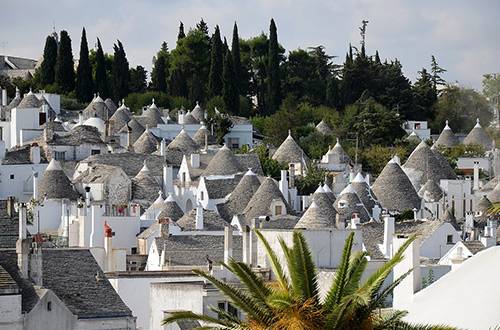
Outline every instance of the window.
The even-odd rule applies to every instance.
[[[54,155],[55,160],[65,160],[65,152],[63,151],[56,151],[55,150]]]
[[[186,180],[186,174],[184,171],[182,174],[182,180],[180,181],[185,182]]]
[[[100,154],[100,150],[96,149],[92,149],[91,151],[91,155],[96,155]]]
[[[276,205],[275,208],[275,214],[277,215],[281,215],[282,213],[282,206],[280,205]]]
[[[200,198],[202,200],[204,200],[204,193],[205,192],[201,191]]]
[[[228,313],[237,317],[238,317],[238,312],[237,308],[233,306],[230,302],[218,302],[218,309],[222,310]],[[220,320],[220,315],[219,318]]]
[[[239,138],[228,138],[228,147],[232,150],[238,150],[240,146],[239,145]]]
[[[52,310],[51,302],[49,302],[51,301],[47,302],[47,310],[50,311]]]
[[[10,178],[12,181],[15,177],[15,175],[14,174],[10,174]]]
[[[453,235],[447,235],[447,244],[453,244]]]

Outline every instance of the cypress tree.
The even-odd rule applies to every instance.
[[[236,22],[234,24],[231,51],[233,59],[234,73],[235,78],[234,81],[235,87],[239,95],[243,95],[242,84],[241,79],[242,81],[242,67],[240,53],[238,30]]]
[[[115,102],[117,102],[127,96],[129,92],[130,75],[129,74],[129,64],[122,44],[119,39],[115,45],[114,43],[114,58],[112,70],[113,84],[113,94]]]
[[[191,87],[189,91],[189,98],[190,102],[194,105],[197,101],[201,101],[204,100],[204,91],[205,87],[203,83],[199,77],[196,72],[194,72],[191,81]]]
[[[208,93],[209,97],[213,97],[221,94],[223,85],[222,82],[223,60],[222,49],[222,43],[220,35],[220,31],[218,26],[216,26],[214,34],[212,38],[211,59],[209,78]]]
[[[340,106],[339,84],[338,80],[333,76],[330,76],[327,81],[326,96],[325,101],[325,105],[330,108],[339,110],[341,105]]]
[[[130,71],[130,80],[129,89],[130,93],[145,93],[147,88],[147,76],[145,68],[139,65],[135,68],[131,68]]]
[[[171,92],[171,95],[175,97],[179,96],[180,97],[187,97],[188,93],[187,80],[185,75],[181,68],[176,68],[173,72],[171,76],[171,84],[170,88]]]
[[[239,114],[239,95],[235,85],[235,77],[233,63],[233,58],[230,51],[228,50],[224,58],[223,67],[223,88],[222,93],[223,99],[226,109],[227,113]]]
[[[66,30],[62,30],[61,33],[58,56],[56,63],[55,78],[55,82],[60,86],[62,90],[66,92],[70,92],[74,90],[75,86],[75,82],[74,63],[71,44],[71,40]]]
[[[275,24],[274,19],[271,19],[270,28],[269,46],[268,61],[268,90],[267,105],[266,114],[272,114],[276,112],[279,108],[281,104],[281,84],[279,72],[279,62],[277,30]]]
[[[53,84],[55,81],[55,70],[57,58],[57,42],[53,36],[49,35],[46,39],[43,56],[43,61],[40,68],[41,76],[41,82],[42,86]]]
[[[154,67],[151,74],[152,82],[152,89],[156,91],[166,92],[166,87],[167,89],[166,82],[166,67],[165,60],[163,56],[159,56],[155,62]]]
[[[105,98],[109,96],[109,92],[108,85],[106,68],[104,54],[99,38],[97,38],[98,47],[96,57],[96,64],[95,77],[94,92],[99,93],[102,98]]]
[[[179,26],[178,39],[176,40],[179,40],[185,37],[187,35],[185,35],[183,22],[181,21]]]
[[[80,57],[76,75],[76,79],[75,90],[78,101],[83,102],[89,102],[92,100],[93,88],[92,71],[90,66],[89,57],[89,52],[85,28],[82,28],[82,34],[80,48]]]

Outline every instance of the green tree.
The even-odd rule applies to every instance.
[[[177,40],[184,38],[187,35],[185,35],[183,22],[181,20],[179,27],[178,37]]]
[[[491,107],[484,95],[480,94],[473,89],[453,86],[449,86],[442,90],[440,95],[435,105],[436,117],[435,121],[431,125],[431,129],[436,132],[440,132],[447,119],[450,126],[456,132],[468,133],[476,123],[476,118],[479,118],[480,122],[483,127],[487,127],[493,118]]]
[[[46,39],[43,56],[43,61],[40,67],[41,75],[41,82],[42,86],[50,85],[55,82],[55,71],[58,53],[57,48],[58,47],[57,42],[53,36],[49,35]]]
[[[318,183],[324,184],[326,171],[322,168],[318,167],[314,164],[309,164],[307,167],[307,175],[303,176],[299,176],[296,181],[297,187],[301,195],[306,195],[313,194],[318,187]]]
[[[93,89],[92,70],[90,66],[88,45],[86,35],[86,31],[83,27],[82,32],[80,48],[80,56],[76,76],[75,90],[77,101],[84,103],[89,103],[92,99]]]
[[[213,132],[219,144],[224,144],[224,137],[230,130],[233,125],[227,113],[221,111],[221,109],[215,110],[215,108],[208,108],[206,121],[207,127],[213,128]],[[215,97],[220,99],[220,96]]]
[[[125,96],[129,94],[130,74],[129,69],[129,65],[124,48],[120,40],[117,40],[117,44],[114,44],[114,57],[112,74],[113,80],[113,93],[115,102],[122,100]]]
[[[71,40],[66,30],[62,30],[61,33],[58,53],[55,70],[55,81],[61,88],[65,92],[70,92],[74,90],[75,86],[75,80],[74,63],[72,49],[71,44]]]
[[[215,27],[215,31],[212,37],[211,57],[209,78],[208,89],[208,96],[211,97],[218,95],[221,95],[223,86],[222,78],[223,72],[223,58],[222,43],[221,39],[219,26],[218,25]]]
[[[336,77],[332,76],[330,77],[329,77],[327,81],[326,94],[325,101],[325,105],[329,107],[337,110],[341,108],[341,103],[339,91],[339,81]]]
[[[448,70],[442,68],[438,65],[434,56],[435,55],[431,55],[431,74],[433,85],[433,86],[436,90],[438,85],[446,85],[446,81],[440,75],[444,73]]]
[[[129,89],[130,93],[145,93],[147,89],[147,72],[143,66],[138,65],[136,68],[130,68],[130,80]]]
[[[223,73],[223,85],[222,94],[225,105],[226,110],[233,114],[238,115],[240,106],[239,101],[239,97],[235,82],[236,80],[233,64],[233,58],[231,52],[228,50],[224,58]]]
[[[412,88],[415,102],[415,110],[410,118],[417,120],[427,120],[432,121],[435,117],[435,113],[433,107],[437,100],[437,95],[435,90],[433,86],[432,78],[425,68],[419,71],[420,77],[415,83]]]
[[[169,55],[167,43],[163,42],[160,50],[157,54],[153,59],[153,68],[151,73],[152,85],[152,89],[156,91],[165,92],[167,91],[167,79],[168,75]]]
[[[94,86],[94,92],[97,93],[104,99],[110,96],[108,85],[108,80],[107,76],[106,63],[104,54],[99,38],[97,38],[97,49],[96,58]]]
[[[240,52],[240,48],[238,32],[238,28],[236,22],[234,23],[231,50],[232,58],[234,70],[234,78],[235,76],[234,82],[237,93],[244,96],[246,95],[243,90],[241,80],[242,82],[242,68]]]
[[[280,67],[279,49],[277,33],[277,29],[275,24],[274,19],[271,19],[270,28],[268,66],[267,64],[268,72],[268,92],[267,99],[266,114],[272,114],[278,111],[282,101],[281,90]]]
[[[272,250],[269,243],[258,230],[254,230],[265,249],[272,269],[277,280],[270,284],[246,264],[229,259],[228,263],[218,262],[234,274],[242,284],[242,288],[218,279],[200,270],[192,271],[207,280],[229,299],[231,304],[246,314],[246,320],[241,320],[217,308],[210,308],[218,317],[213,317],[188,311],[174,312],[162,321],[163,325],[183,320],[198,320],[211,324],[204,329],[354,329],[453,329],[445,326],[413,326],[401,320],[407,312],[394,310],[383,315],[378,312],[385,300],[402,280],[411,273],[411,269],[386,288],[382,288],[385,279],[390,275],[393,268],[402,260],[405,249],[415,240],[416,235],[407,240],[394,256],[363,282],[360,281],[366,269],[368,252],[364,251],[353,252],[354,233],[351,233],[346,241],[337,273],[324,300],[319,299],[318,276],[313,255],[304,234],[298,230],[293,231],[292,246],[288,245],[282,238],[279,239],[286,265],[281,264],[276,251]],[[284,271],[284,266],[288,267],[288,272]]]
[[[499,118],[498,113],[500,110],[500,74],[484,74],[482,82],[483,86],[483,93],[490,101],[496,109],[497,113],[497,119]]]

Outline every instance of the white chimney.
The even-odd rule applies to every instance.
[[[290,188],[295,188],[295,165],[293,164],[289,164],[289,184]]]
[[[79,125],[83,125],[84,120],[83,113],[81,110],[79,113]]]
[[[4,106],[4,107],[8,105],[7,102],[7,89],[2,89],[2,106]]]
[[[31,159],[32,163],[36,165],[40,164],[40,147],[37,145],[39,144],[34,143],[31,148]]]
[[[197,205],[196,216],[195,229],[198,230],[202,230],[203,228],[203,208],[200,202],[199,201]]]
[[[474,161],[473,178],[473,187],[474,191],[480,190],[479,189],[479,161]]]
[[[33,199],[37,200],[38,198],[38,188],[39,176],[38,172],[33,171]]]
[[[191,154],[191,166],[194,168],[199,168],[200,164],[200,155],[198,153],[195,153]]]
[[[406,310],[413,299],[413,294],[421,289],[421,276],[420,261],[419,242],[418,239],[410,244],[403,254],[404,259],[394,267],[393,272],[394,281],[406,273],[411,269],[413,270],[400,284],[396,286],[393,292],[393,308],[397,310]],[[392,255],[394,255],[397,251],[406,241],[409,237],[402,235],[397,235],[393,240]]]
[[[167,197],[169,193],[173,193],[174,192],[173,183],[173,169],[171,165],[164,164],[163,169],[163,192]]]
[[[1,159],[5,158],[6,152],[5,141],[1,140],[0,141],[0,159]]]
[[[19,203],[19,208],[18,206],[19,214],[19,239],[23,240],[27,238],[27,219],[26,204],[24,203]]]
[[[224,235],[224,263],[228,264],[229,260],[229,259],[233,257],[233,228],[230,224],[229,226],[225,226]]]
[[[360,223],[360,218],[358,213],[353,213],[351,217],[351,220],[350,229],[357,229],[357,225],[361,224]]]
[[[390,216],[386,214],[382,216],[382,217],[384,221],[384,237],[383,246],[381,250],[385,257],[390,258],[392,257],[391,252],[391,246],[395,229],[395,218]]]
[[[184,125],[185,123],[185,115],[184,110],[179,110],[178,115],[178,124],[180,125]]]
[[[352,182],[354,179],[356,175],[355,174],[354,169],[350,169],[349,176],[349,182]]]
[[[104,237],[104,246],[106,257],[106,267],[105,271],[112,271],[113,269],[113,259],[112,242],[112,238],[113,234],[112,233],[112,229],[107,225],[107,221],[105,221],[104,224],[104,232],[105,230]]]
[[[160,155],[163,157],[167,156],[166,155],[166,143],[165,139],[162,139],[160,143]]]
[[[88,186],[83,189],[85,189],[85,193],[86,205],[88,208],[90,205],[90,199],[91,197],[90,193],[91,187]]]
[[[288,185],[287,174],[287,170],[281,170],[281,178],[279,182],[279,188],[284,197],[287,202],[288,203],[289,203],[288,196]]]
[[[103,208],[99,205],[95,204],[91,206],[91,226],[90,243],[90,247],[102,247],[103,244],[104,228],[102,221]]]
[[[26,207],[25,203],[19,203],[19,237],[16,244],[16,252],[18,256],[18,267],[20,271],[22,278],[28,278],[29,274],[28,269],[29,259],[29,255],[30,244],[26,237]],[[14,205],[14,199],[9,197],[8,204],[8,208],[10,208],[11,215],[13,213]]]

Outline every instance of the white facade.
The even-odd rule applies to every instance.
[[[2,164],[0,159],[0,199],[7,199],[8,196],[14,196],[19,198],[19,201],[25,202],[29,201],[32,197],[37,198],[37,196],[33,196],[34,182],[34,173],[38,173],[38,180],[41,178],[48,165],[47,163],[30,164],[16,164],[14,165]]]
[[[20,133],[22,129],[35,129],[40,127],[39,120],[40,108],[15,108],[11,110],[10,133],[10,140],[6,147],[9,149],[17,145],[21,145]]]
[[[464,219],[467,212],[472,212],[474,203],[473,196],[471,193],[471,184],[472,184],[470,179],[462,180],[456,180],[442,179],[440,183],[440,187],[445,193],[445,205],[454,215],[455,219]]]
[[[429,140],[431,137],[431,131],[427,126],[427,121],[415,121],[409,120],[404,123],[403,124],[403,129],[408,133],[410,133],[415,132],[421,140],[422,139]]]

